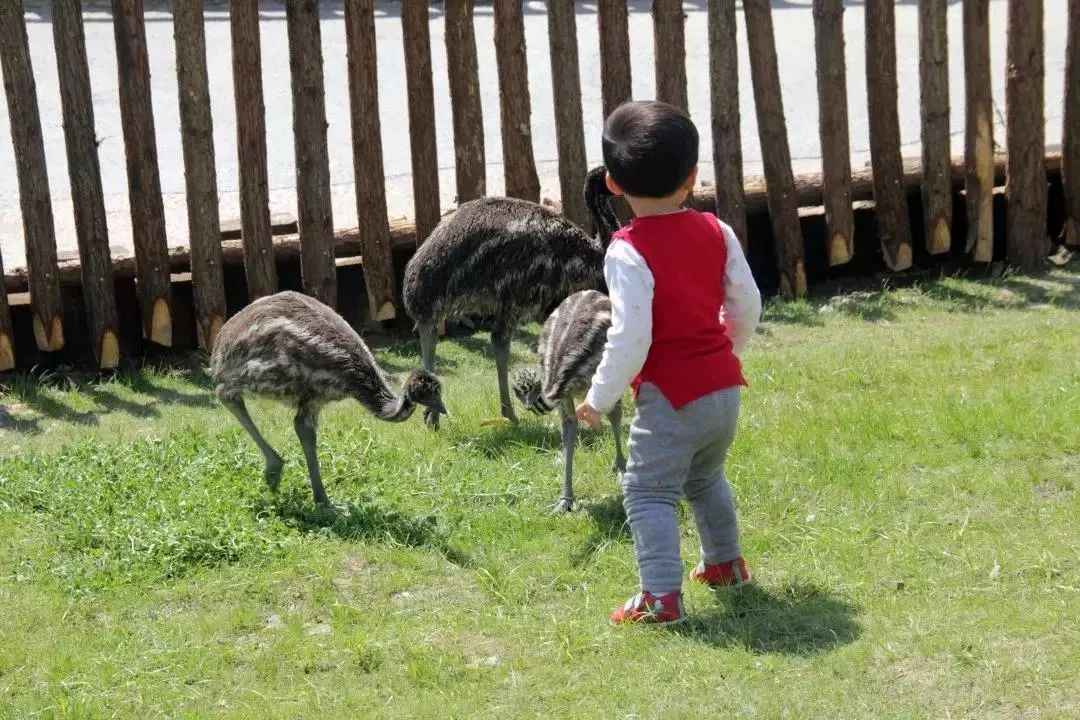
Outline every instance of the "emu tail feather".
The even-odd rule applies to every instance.
[[[613,196],[606,184],[606,167],[601,165],[588,172],[584,188],[584,200],[603,245],[606,247],[612,236],[621,226],[611,205],[610,200]]]
[[[541,375],[538,369],[533,367],[519,368],[514,375],[513,390],[514,394],[526,409],[538,415],[549,413],[558,405],[545,395],[543,391]]]

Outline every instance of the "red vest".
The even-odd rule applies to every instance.
[[[645,261],[654,279],[652,343],[642,370],[632,383],[635,395],[643,381],[655,385],[676,410],[699,398],[726,388],[746,384],[739,360],[733,352],[726,328],[719,317],[724,300],[724,273],[727,257],[726,239],[716,216],[687,209],[678,213],[637,218],[613,236],[613,240],[629,243]]]

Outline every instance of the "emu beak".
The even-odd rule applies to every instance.
[[[440,399],[435,402],[431,407],[431,409],[449,418],[450,415],[445,406],[444,402]]]

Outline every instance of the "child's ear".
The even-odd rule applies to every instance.
[[[698,171],[698,167],[699,166],[695,165],[684,183],[683,188],[688,191],[692,191],[695,186],[697,181]]]
[[[614,179],[610,172],[607,172],[605,176],[606,186],[611,193],[616,196],[624,196],[623,192]]]

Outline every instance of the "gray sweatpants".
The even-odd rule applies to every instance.
[[[676,411],[655,386],[645,383],[640,388],[636,402],[637,412],[630,429],[628,468],[623,477],[624,504],[635,545],[642,589],[658,595],[678,590],[682,587],[682,566],[679,553],[680,537],[675,508],[684,495],[690,504],[700,537],[702,560],[709,564],[731,561],[741,555],[732,493],[724,472],[725,456],[735,436],[741,389],[733,387],[703,397]]]

